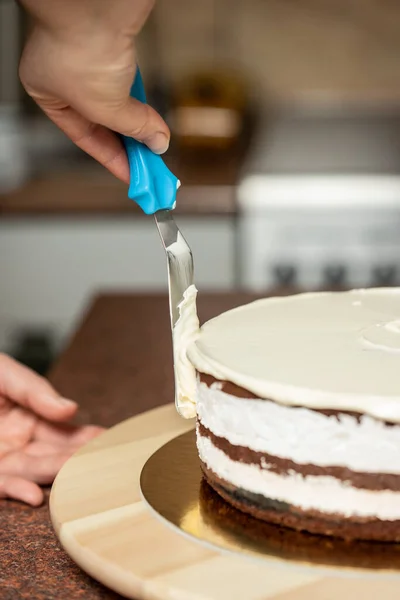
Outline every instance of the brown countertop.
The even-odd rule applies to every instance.
[[[19,188],[9,193],[0,194],[0,217],[45,215],[52,216],[67,215],[76,216],[89,215],[103,216],[129,214],[135,217],[144,215],[138,206],[127,199],[127,186],[118,180],[101,167],[90,161],[84,161],[82,164],[56,171],[50,171],[34,177]],[[167,164],[181,181],[182,186],[178,194],[177,212],[184,215],[231,215],[236,213],[235,188],[243,159],[243,153],[236,153],[206,160],[194,157],[188,157],[184,160],[171,155],[166,157]]]
[[[94,422],[108,427],[140,412],[173,401],[172,357],[168,301],[166,295],[101,295],[93,304],[77,333],[50,373],[50,379],[63,395],[76,399],[81,404],[80,423]],[[0,599],[5,600],[98,600],[102,599],[115,600],[120,596],[106,589],[84,574],[69,558],[60,547],[50,524],[47,504],[37,510],[12,501],[0,501]],[[251,296],[244,294],[209,295],[205,294],[199,296],[199,314],[202,322],[230,308],[250,300]]]

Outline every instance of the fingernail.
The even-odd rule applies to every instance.
[[[76,406],[77,403],[75,401],[68,399],[64,398],[60,398],[59,400],[63,405],[70,406]]]
[[[49,402],[50,400],[54,403],[55,400],[59,403],[65,406],[69,407],[76,406],[76,402],[73,401],[62,397],[56,398],[56,399],[48,397]]]
[[[169,140],[165,134],[161,132],[157,132],[145,140],[146,145],[156,154],[161,154],[165,153],[168,149],[169,145]]]

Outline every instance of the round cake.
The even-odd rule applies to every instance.
[[[400,541],[400,288],[330,293],[314,293],[261,300],[227,312],[208,322],[190,338],[186,354],[197,373],[196,407],[197,417],[197,445],[202,468],[207,481],[224,499],[237,508],[260,519],[299,530],[351,539]],[[191,301],[185,309],[188,315],[195,305]]]

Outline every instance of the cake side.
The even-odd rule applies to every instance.
[[[400,464],[398,449],[400,445],[400,427],[359,414],[332,411],[327,412],[295,407],[281,406],[273,401],[255,398],[251,392],[226,382],[219,382],[202,375],[198,384],[197,405],[197,445],[204,475],[212,487],[235,507],[260,519],[309,532],[354,539],[400,541]]]
[[[328,514],[317,511],[309,511],[299,510],[297,507],[258,496],[237,488],[219,478],[201,462],[201,467],[206,481],[221,498],[238,510],[259,520],[300,532],[305,532],[316,535],[333,537],[348,541],[368,541],[394,543],[400,541],[400,520],[392,521],[386,521],[378,519],[367,519],[361,521],[350,518],[344,518],[339,514]]]
[[[389,570],[393,571],[400,567],[400,554],[398,550],[398,544],[392,544],[384,542],[356,540],[352,542],[343,538],[310,534],[304,531],[298,531],[293,527],[283,527],[272,522],[261,520],[234,508],[232,501],[228,502],[221,497],[222,493],[215,491],[204,478],[200,485],[199,504],[202,517],[207,524],[222,535],[227,534],[258,553],[275,556],[285,560],[348,568],[382,570]]]
[[[237,507],[260,518],[312,532],[349,538],[400,541],[400,287],[346,292],[301,294],[285,297],[264,299],[227,312],[204,324],[187,350],[187,355],[200,377],[196,391],[197,445],[204,475],[216,491]]]

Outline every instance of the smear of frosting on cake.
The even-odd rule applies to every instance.
[[[178,308],[180,316],[174,327],[173,332],[174,362],[176,393],[176,402],[178,411],[183,417],[188,419],[196,417],[196,406],[197,380],[195,368],[190,361],[187,355],[188,347],[197,339],[200,329],[196,306],[197,290],[195,286],[191,285],[184,293],[183,299]]]

